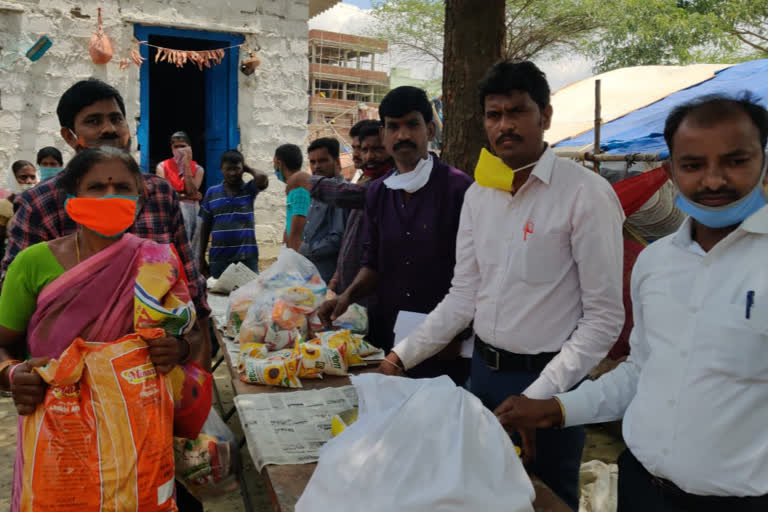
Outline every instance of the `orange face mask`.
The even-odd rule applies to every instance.
[[[137,208],[137,197],[114,195],[108,195],[100,198],[84,198],[69,196],[65,203],[65,210],[72,220],[99,235],[108,238],[115,238],[121,235],[135,223]]]

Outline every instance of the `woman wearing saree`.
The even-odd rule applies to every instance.
[[[75,234],[32,246],[19,253],[9,268],[0,299],[0,387],[11,391],[19,416],[33,414],[46,397],[47,385],[33,369],[59,357],[76,338],[97,342],[108,342],[134,332],[141,322],[166,327],[134,315],[139,291],[159,305],[166,294],[174,293],[176,335],[147,341],[150,359],[158,373],[166,374],[189,356],[190,345],[182,336],[194,322],[194,308],[190,300],[183,269],[172,246],[163,245],[125,233],[134,221],[139,204],[142,182],[138,166],[129,154],[113,148],[102,147],[83,151],[74,158],[63,172],[61,183],[68,193],[66,211],[79,226]],[[17,448],[11,511],[19,511],[24,459]],[[139,284],[138,275],[153,266],[148,263],[161,263],[171,270],[169,279],[163,280],[152,274],[143,289]],[[22,446],[20,427],[17,446]]]

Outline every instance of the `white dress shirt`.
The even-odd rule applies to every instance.
[[[530,398],[546,398],[573,387],[601,360],[616,340],[624,321],[622,294],[623,251],[622,226],[624,215],[617,197],[607,181],[577,163],[558,157],[548,147],[526,182],[515,195],[474,184],[466,191],[457,238],[457,260],[450,292],[417,330],[393,348],[407,369],[436,353],[473,320],[475,332],[485,343],[520,355],[560,351],[525,392]]]
[[[631,288],[635,324],[630,338],[631,352],[628,360],[595,382],[585,382],[575,391],[559,396],[565,408],[567,425],[607,421],[624,417],[623,432],[627,446],[652,475],[670,480],[690,494],[725,496],[754,496],[768,493],[768,207],[762,208],[707,253],[691,238],[691,221],[687,219],[677,233],[653,243],[640,254],[633,271]],[[747,318],[747,293],[752,291],[754,300]]]

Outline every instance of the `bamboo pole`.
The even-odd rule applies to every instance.
[[[601,152],[600,145],[601,135],[600,131],[601,127],[601,80],[597,79],[595,82],[595,104],[594,127],[594,138],[593,151],[596,156]],[[599,161],[594,161],[593,168],[596,173],[599,173],[600,169]]]
[[[603,153],[597,154],[590,152],[569,152],[565,151],[561,152],[555,148],[556,156],[578,160],[584,160],[594,162],[655,162],[664,160],[658,154],[648,153],[636,153],[619,155]]]

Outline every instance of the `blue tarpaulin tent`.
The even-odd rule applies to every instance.
[[[650,105],[607,123],[601,127],[601,147],[604,152],[616,154],[643,153],[660,154],[661,159],[668,157],[668,150],[663,137],[664,122],[669,112],[676,106],[700,96],[719,93],[723,94],[736,95],[744,91],[750,91],[760,98],[764,106],[768,106],[768,58],[735,65],[720,71],[711,79],[691,87],[676,92]],[[593,143],[594,137],[593,130],[578,136],[561,141],[555,146],[585,146]]]

